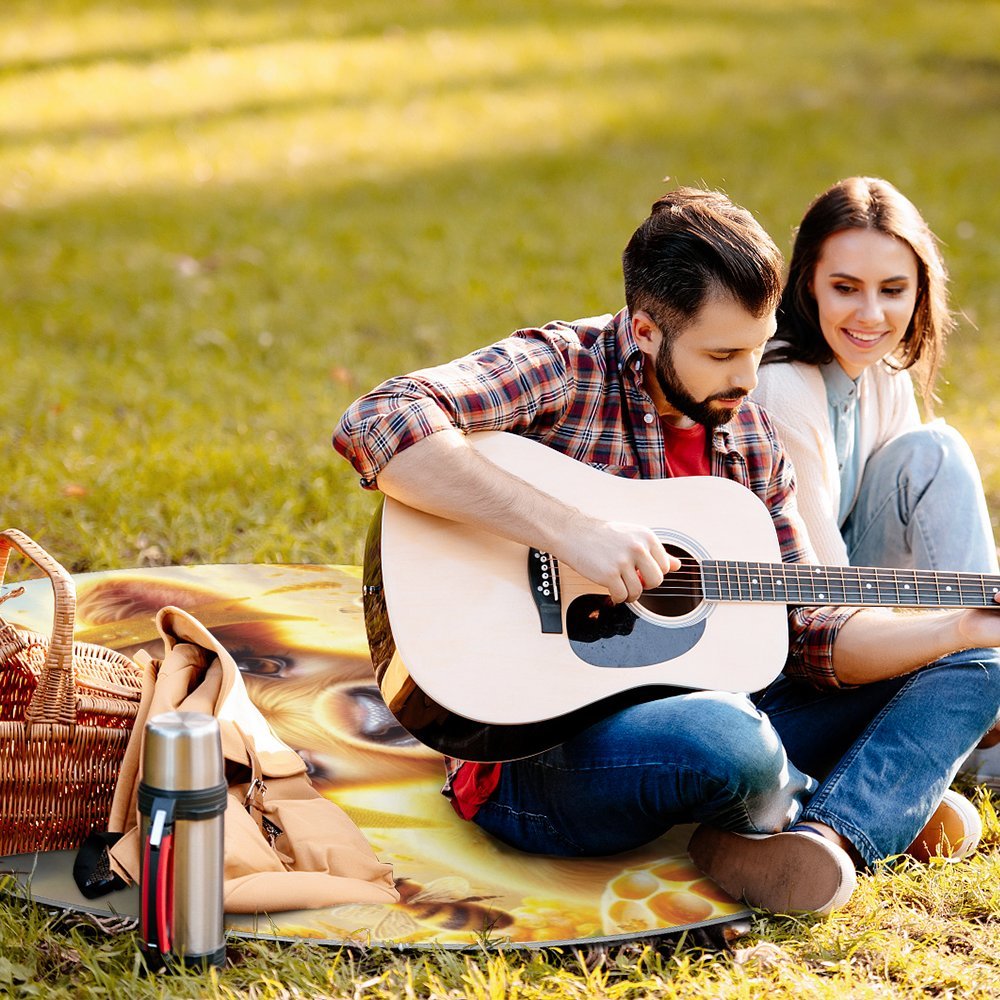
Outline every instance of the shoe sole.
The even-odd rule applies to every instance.
[[[741,835],[701,825],[692,836],[688,851],[696,866],[733,897],[774,913],[807,913],[826,914],[846,904],[857,885],[856,871],[847,853],[820,836],[804,833],[783,833],[761,836]]]

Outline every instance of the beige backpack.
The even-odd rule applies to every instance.
[[[341,808],[321,795],[310,783],[303,760],[273,733],[267,722],[250,699],[234,659],[200,622],[180,608],[164,607],[155,618],[167,652],[161,662],[141,653],[134,658],[144,669],[143,693],[138,715],[126,752],[111,808],[109,834],[122,834],[110,849],[111,870],[127,882],[138,882],[140,870],[140,840],[137,800],[146,719],[169,711],[191,711],[214,715],[219,723],[229,791],[224,823],[224,909],[231,913],[257,913],[325,907],[343,903],[392,903],[398,900],[390,865],[379,862],[364,836]]]

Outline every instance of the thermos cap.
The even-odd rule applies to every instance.
[[[164,790],[183,791],[212,788],[224,782],[224,768],[219,727],[216,718],[208,714],[195,712],[173,711],[160,714],[148,720],[145,730],[142,780],[145,785]]]

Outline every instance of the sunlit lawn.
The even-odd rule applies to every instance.
[[[1000,171],[1000,4],[992,0],[905,3],[594,0],[587,2],[240,2],[6,2],[0,14],[0,323],[7,364],[0,408],[5,447],[0,499],[3,522],[25,528],[73,570],[159,563],[245,561],[357,562],[371,501],[329,446],[329,432],[348,401],[385,375],[453,357],[522,325],[616,310],[621,305],[619,252],[664,182],[718,186],[754,210],[785,248],[806,201],[836,178],[857,172],[887,175],[920,205],[944,243],[962,322],[952,344],[940,410],[968,436],[981,462],[993,511],[1000,512],[997,334],[1000,323],[1000,204],[993,194]],[[777,997],[999,992],[995,845],[976,865],[880,880],[843,916],[830,923],[759,921],[755,939],[777,943],[794,960],[683,955],[651,966],[631,958],[601,986],[570,960],[554,965],[364,959],[372,996],[420,991],[465,995],[753,996],[761,981]],[[85,996],[101,996],[102,967],[130,977],[128,949],[74,966],[73,945],[42,927],[28,957],[0,958],[0,984],[20,982],[10,962]],[[250,950],[222,979],[222,995],[290,996],[265,983],[276,950]],[[330,955],[281,957],[285,986],[321,994]],[[5,932],[5,955],[18,952],[16,908]]]
[[[451,357],[525,324],[614,310],[621,304],[618,252],[668,175],[677,182],[718,185],[755,210],[784,245],[807,199],[832,180],[850,172],[885,173],[921,204],[947,246],[958,304],[968,316],[954,342],[945,409],[977,447],[993,498],[1000,498],[990,356],[1000,303],[996,273],[1000,209],[990,194],[998,169],[996,2],[900,4],[593,3],[241,4],[5,4],[0,38],[0,188],[3,330],[9,363],[0,408],[8,444],[2,490],[5,519],[35,534],[74,569],[157,562],[253,560],[358,561],[360,529],[371,507],[327,444],[330,430],[348,400],[386,374]]]

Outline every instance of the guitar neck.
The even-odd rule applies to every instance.
[[[701,563],[701,583],[705,599],[717,601],[750,601],[799,605],[836,605],[857,606],[998,608],[994,597],[1000,590],[1000,576],[969,573],[863,567],[706,560]]]

